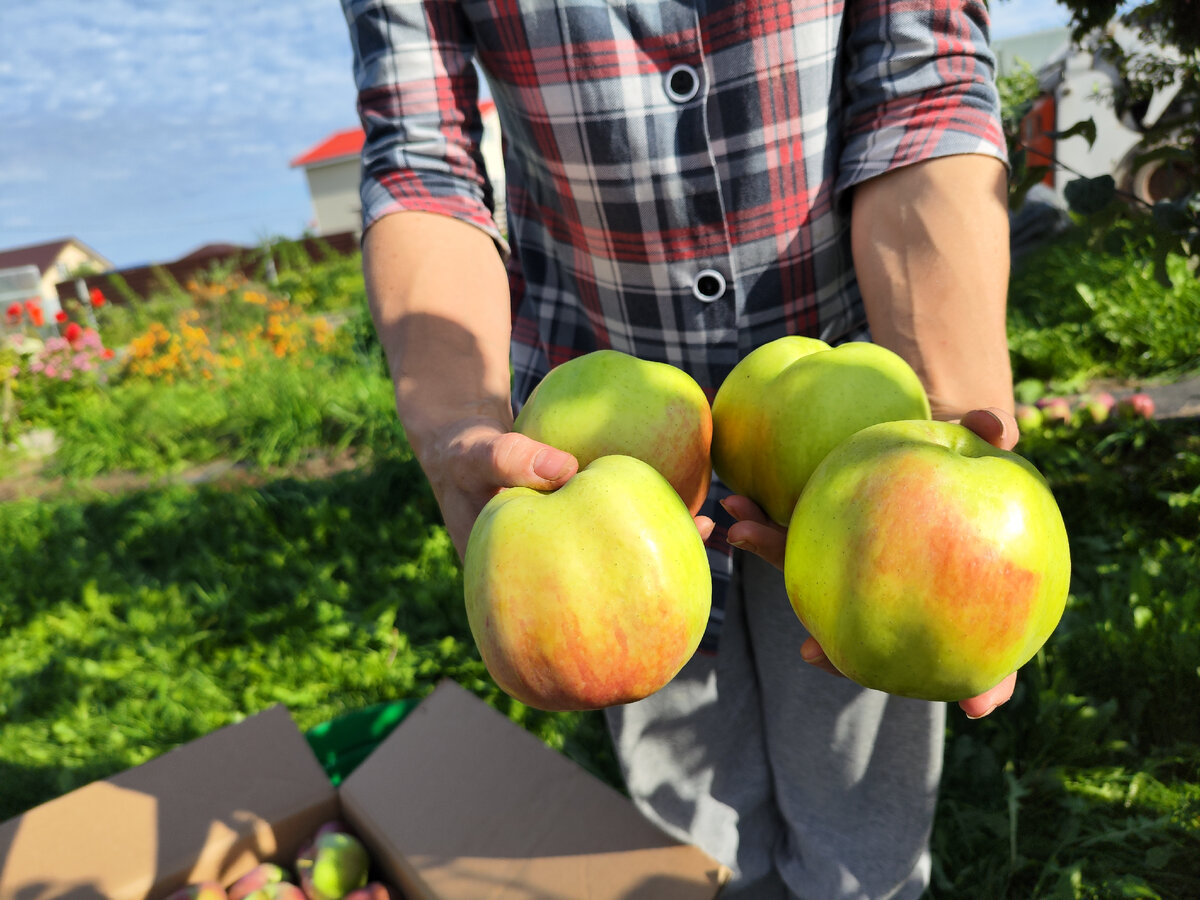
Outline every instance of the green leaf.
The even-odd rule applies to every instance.
[[[1068,183],[1064,189],[1064,196],[1071,211],[1084,216],[1096,214],[1107,208],[1116,198],[1116,185],[1112,176],[1108,174],[1092,178],[1078,178]]]
[[[1089,149],[1093,147],[1097,136],[1097,128],[1094,119],[1090,118],[1076,123],[1064,131],[1057,132],[1052,135],[1056,140],[1062,140],[1076,136],[1080,136],[1084,138],[1088,145]]]

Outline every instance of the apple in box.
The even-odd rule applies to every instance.
[[[853,342],[833,348],[821,340],[793,335],[766,343],[743,358],[720,386],[713,403],[713,470],[733,492],[752,498],[777,524],[786,525],[808,478],[829,451],[856,431],[882,421],[930,418],[930,404],[917,375],[900,356],[876,344]]]
[[[861,685],[890,693],[929,700],[957,701],[985,692],[1032,658],[1052,633],[1063,613],[1070,577],[1069,545],[1061,513],[1044,479],[1031,464],[1015,453],[997,449],[962,426],[943,422],[913,421],[878,424],[858,432],[828,455],[810,479],[790,521],[785,554],[785,582],[794,610],[837,669]]]
[[[595,709],[642,699],[668,683],[695,652],[706,626],[711,602],[711,578],[706,551],[692,515],[672,486],[651,465],[629,456],[605,456],[591,463],[556,492],[546,493],[519,487],[502,490],[486,504],[471,531],[464,562],[464,594],[470,628],[485,664],[499,686],[517,700],[543,710]]]
[[[602,456],[630,455],[651,465],[669,481],[693,514],[697,513],[707,496],[711,475],[710,449],[713,430],[711,408],[702,388],[685,371],[669,364],[641,359],[615,350],[597,350],[554,367],[534,390],[514,421],[514,430],[536,440],[575,455],[581,469]]]

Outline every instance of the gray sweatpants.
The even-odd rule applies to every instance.
[[[798,649],[807,635],[788,603],[780,573],[753,555],[738,552],[716,656],[696,656],[668,686],[643,701],[607,710],[608,722],[631,795],[644,814],[678,839],[697,845],[735,872],[721,900],[837,900],[841,898],[917,898],[928,883],[930,868],[928,844],[941,769],[945,705],[899,698],[864,689],[801,662]]]

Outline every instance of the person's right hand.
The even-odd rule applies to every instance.
[[[509,430],[496,420],[480,418],[457,423],[444,429],[431,440],[424,441],[420,462],[431,484],[449,534],[460,556],[464,557],[471,529],[483,506],[502,488],[520,486],[546,491],[556,490],[577,473],[578,463],[571,454]]]

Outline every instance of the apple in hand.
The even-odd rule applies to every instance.
[[[1024,664],[1041,648],[1061,619],[1070,582],[1069,546],[1063,520],[1051,491],[1038,471],[1018,454],[996,448],[962,426],[934,421],[887,422],[859,431],[829,454],[810,479],[788,527],[784,567],[786,588],[795,612],[838,670],[861,685],[894,694],[929,700],[958,701],[984,693]]]
[[[791,335],[766,343],[743,358],[720,386],[713,403],[713,464],[715,472],[733,492],[753,499],[777,524],[786,525],[809,476],[829,451],[858,430],[883,421],[930,418],[930,404],[916,373],[900,356],[878,345],[854,341],[834,348],[817,339]]]
[[[487,669],[502,690],[523,703],[544,710],[596,709],[638,700],[666,685],[695,652],[707,623],[711,602],[711,578],[706,551],[692,515],[669,483],[649,464],[628,456],[605,456],[591,463],[557,491],[545,494],[522,486],[502,490],[486,504],[471,532],[464,561],[464,592],[470,628]]]
[[[602,456],[627,454],[650,464],[669,481],[694,515],[706,498],[711,477],[710,447],[712,436],[712,413],[707,397],[692,377],[681,369],[668,364],[641,359],[615,350],[597,350],[554,367],[536,388],[513,422],[515,431],[576,456],[581,469]]]

